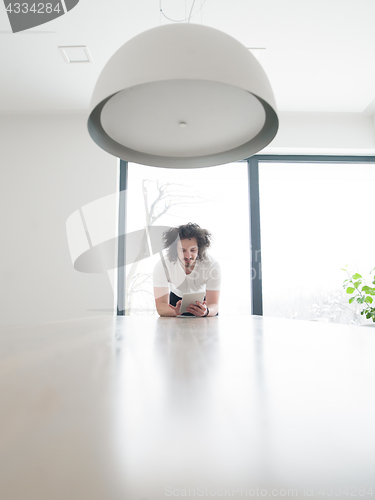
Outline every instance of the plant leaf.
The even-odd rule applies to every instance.
[[[353,297],[349,299],[349,303],[351,304],[355,299],[355,297]]]
[[[359,279],[363,277],[359,274],[357,273],[356,272],[353,276],[354,279]]]
[[[365,300],[366,303],[370,303],[370,305],[373,301],[372,297],[368,296],[367,296]]]
[[[348,287],[346,290],[347,295],[348,294],[352,294],[355,290],[356,289],[352,287]]]

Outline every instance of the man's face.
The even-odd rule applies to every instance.
[[[196,238],[189,239],[177,240],[177,251],[178,257],[180,261],[186,269],[193,267],[197,258],[198,254],[198,246]]]

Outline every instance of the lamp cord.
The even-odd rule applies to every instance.
[[[196,0],[193,0],[193,1],[189,15],[188,22],[189,24],[190,22],[190,21],[192,13],[195,3]]]
[[[199,13],[202,9],[206,1],[207,0],[203,0],[203,3],[202,1],[200,7],[193,15],[193,10],[195,3],[196,0],[193,0],[192,6],[190,10],[189,16],[187,18],[180,20],[173,19],[165,15],[162,8],[162,0],[159,0],[159,9],[161,14],[167,19],[173,22],[183,22],[188,21],[186,22],[190,23],[190,19]]]

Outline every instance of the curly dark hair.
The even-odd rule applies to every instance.
[[[197,259],[204,259],[206,255],[206,250],[210,247],[212,236],[208,230],[201,228],[197,223],[189,223],[175,228],[172,228],[163,233],[163,245],[166,250],[167,248],[168,258],[171,262],[175,262],[178,258],[177,249],[178,236],[181,240],[194,238],[197,240],[198,248],[198,255]]]

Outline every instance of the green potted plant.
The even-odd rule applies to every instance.
[[[375,323],[375,307],[372,306],[374,300],[372,296],[375,296],[375,287],[371,287],[366,285],[364,278],[358,273],[352,274],[346,269],[341,269],[348,274],[349,278],[346,279],[343,284],[344,289],[346,289],[346,293],[353,296],[349,300],[350,305],[356,300],[358,304],[363,304],[363,308],[360,314],[371,320]],[[370,275],[372,283],[372,285],[375,285],[375,273],[373,277],[371,275],[375,270],[375,268],[370,271]]]

